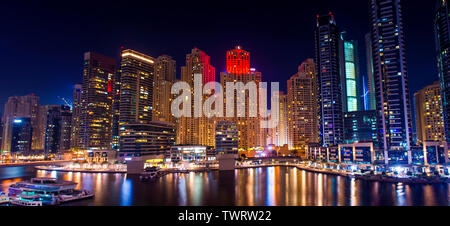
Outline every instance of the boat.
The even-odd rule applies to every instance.
[[[143,173],[141,173],[139,178],[142,180],[153,180],[161,176],[160,170],[156,167],[149,167],[151,168],[146,168]]]
[[[55,178],[33,178],[29,181],[19,182],[10,186],[9,189],[9,194],[10,204],[24,206],[58,205],[66,202],[95,197],[93,193],[89,191],[75,189],[77,183],[70,181],[61,181]]]
[[[0,204],[2,204],[9,203],[9,199],[8,195],[4,194],[6,193],[0,192]]]

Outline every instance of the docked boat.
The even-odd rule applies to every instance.
[[[4,194],[5,193],[0,192],[0,204],[2,204],[9,203],[9,199],[8,195]]]
[[[75,189],[77,183],[69,181],[60,181],[55,178],[34,178],[29,181],[19,182],[10,186],[9,189],[9,195],[10,203],[14,205],[27,206],[57,205],[67,202],[72,201],[89,198],[91,198],[95,195],[93,193],[85,190],[79,190]]]
[[[139,178],[142,180],[152,180],[156,179],[161,176],[160,170],[156,167],[149,167],[151,168],[146,168],[143,173],[141,173]]]

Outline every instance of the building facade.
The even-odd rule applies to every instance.
[[[371,27],[372,54],[374,74],[377,118],[379,133],[377,148],[384,149],[386,158],[384,163],[411,163],[412,127],[409,91],[404,36],[402,19],[401,0],[372,0],[370,5],[371,9],[370,17],[372,26]]]
[[[146,124],[152,121],[153,89],[154,64],[155,60],[149,56],[130,49],[124,49],[121,54],[121,62],[120,67],[121,73],[120,77],[121,81],[120,96],[120,118],[119,116],[120,125],[131,123],[139,123]]]
[[[362,109],[361,86],[361,75],[359,69],[359,65],[358,42],[355,40],[347,40],[340,38],[340,58],[341,72],[342,92],[344,112],[349,112],[358,111]],[[344,34],[341,34],[341,37],[344,37]]]
[[[112,90],[113,80],[116,68],[116,61],[112,58],[93,52],[88,52],[84,54],[83,80],[81,98],[81,102],[82,110],[80,120],[80,139],[81,143],[80,148],[96,150],[111,149],[112,103],[113,105],[113,94]]]
[[[119,158],[123,160],[123,159],[135,157],[144,157],[147,159],[159,159],[163,160],[169,153],[171,146],[175,145],[175,125],[171,123],[154,121],[146,124],[126,124],[121,126],[120,131],[120,145]]]
[[[12,124],[12,130],[11,141],[10,148],[11,146],[10,153],[12,155],[28,155],[33,154],[32,149],[32,135],[33,127],[31,123],[31,118],[19,117],[21,118],[17,118],[13,119]]]
[[[445,137],[443,117],[442,113],[441,106],[440,86],[438,82],[432,84],[425,87],[414,94],[416,123],[416,127],[417,141],[420,144],[426,141],[442,142],[445,141]]]
[[[234,49],[227,52],[227,60],[226,64],[227,72],[220,72],[220,82],[223,88],[224,100],[224,116],[228,116],[227,113],[227,100],[226,93],[232,91],[226,91],[232,89],[232,87],[227,87],[227,83],[233,84],[235,89],[237,83],[241,83],[244,85],[244,89],[240,90],[243,94],[242,98],[245,105],[243,108],[245,115],[242,111],[240,116],[238,110],[238,103],[239,94],[238,89],[234,91],[233,102],[233,113],[232,117],[225,117],[224,121],[232,121],[236,123],[239,135],[239,149],[245,149],[263,146],[266,144],[266,140],[262,138],[261,133],[260,116],[258,107],[259,99],[258,92],[261,79],[261,73],[255,70],[250,68],[250,52],[243,50],[240,46],[236,46]],[[250,115],[250,107],[256,107],[256,115]],[[252,86],[248,84],[254,84],[253,93],[250,90]]]
[[[288,128],[288,139],[289,149],[304,150],[309,143],[319,143],[319,110],[316,66],[313,59],[307,59],[298,67],[298,73],[294,74],[287,82],[287,86],[288,94],[287,92]]]
[[[316,69],[318,77],[320,123],[320,143],[324,146],[332,146],[337,145],[342,142],[344,137],[343,118],[342,92],[340,72],[340,63],[339,44],[340,34],[336,25],[334,16],[330,11],[329,15],[317,16],[317,25],[315,31]]]
[[[157,58],[155,62],[154,86],[153,89],[153,121],[162,121],[175,123],[175,119],[171,112],[171,103],[173,99],[173,95],[171,93],[171,86],[175,83],[176,79],[176,61],[171,57],[167,55],[162,55]]]
[[[289,136],[288,119],[288,95],[281,91],[278,92],[279,100],[279,107],[278,116],[275,116],[279,119],[277,124],[272,126],[269,130],[269,139],[268,144],[272,144],[279,147],[281,146],[288,145]],[[273,114],[273,112],[270,113]]]
[[[360,111],[348,112],[344,113],[344,144],[361,143],[371,143],[369,142],[377,143],[378,141],[377,119],[376,117],[377,115],[375,110],[370,111]]]
[[[191,117],[182,116],[178,119],[177,138],[177,144],[190,145],[194,145],[215,146],[215,117],[208,118],[203,112],[200,117],[194,115],[194,98],[191,98]],[[207,83],[215,81],[215,68],[210,63],[210,57],[204,52],[197,48],[193,48],[191,53],[186,55],[186,66],[181,67],[181,81],[186,82],[191,88],[191,95],[194,94],[194,75],[201,75],[202,88]],[[210,95],[202,95],[202,107],[204,102]]]
[[[81,121],[82,111],[82,101],[81,97],[82,89],[82,85],[77,83],[74,87],[73,93],[72,110],[72,120],[71,131],[72,129],[71,136],[71,148],[74,148],[81,147],[80,131],[81,129],[80,125]]]
[[[44,138],[45,124],[41,120],[43,113],[39,104],[39,97],[32,95],[25,96],[15,96],[9,97],[7,102],[4,108],[4,114],[2,118],[3,124],[4,126],[2,140],[2,151],[11,151],[12,130],[15,118],[29,118],[31,125],[33,133],[31,136],[32,141],[31,144],[31,150],[42,151],[44,148],[44,144],[43,142]]]
[[[59,105],[55,106],[49,106],[47,113],[47,119],[45,135],[45,154],[55,154],[61,151],[70,150],[71,125],[72,117],[72,113],[69,106]]]
[[[363,93],[368,105],[365,109],[366,110],[375,110],[376,108],[375,92],[374,75],[373,65],[372,42],[371,33],[367,33],[365,36],[365,44],[366,56],[367,82],[367,93]]]

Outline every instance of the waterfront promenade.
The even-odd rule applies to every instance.
[[[294,167],[306,171],[331,175],[334,175],[347,177],[364,180],[385,182],[398,183],[416,183],[421,184],[444,183],[450,183],[450,177],[435,176],[427,177],[410,176],[404,177],[392,176],[380,174],[370,174],[366,173],[352,172],[345,170],[339,170],[326,168],[322,168],[306,165],[303,163],[291,163],[287,162],[285,163],[264,163],[255,165],[247,164],[243,164],[236,166],[236,169],[256,168],[265,167],[272,167],[276,166],[285,167]],[[95,173],[126,173],[126,169],[83,169],[46,166],[36,166],[35,168],[39,170],[53,171],[70,172]],[[194,168],[190,168],[181,170],[177,168],[162,168],[161,170],[165,175],[169,173],[181,173],[200,172],[217,171],[218,167],[198,167]]]

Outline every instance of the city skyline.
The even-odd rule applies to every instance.
[[[36,85],[21,82],[21,88],[11,85],[0,91],[0,102],[6,102],[7,97],[17,95],[24,95],[33,93],[40,97],[43,104],[62,103],[57,97],[61,96],[70,99],[73,85],[81,82],[80,77],[82,70],[80,64],[84,52],[93,51],[112,57],[119,61],[121,46],[143,52],[154,57],[166,54],[171,56],[178,62],[183,62],[184,54],[194,47],[200,48],[211,56],[211,64],[217,69],[216,80],[218,80],[219,73],[226,70],[224,52],[237,45],[241,45],[253,54],[251,65],[264,74],[264,82],[280,81],[282,91],[286,91],[286,82],[303,60],[314,57],[313,43],[314,37],[313,33],[315,14],[333,12],[340,27],[347,32],[348,39],[356,40],[360,43],[364,43],[364,34],[369,32],[368,3],[361,1],[348,1],[358,7],[368,9],[350,14],[348,10],[333,1],[321,1],[322,4],[314,3],[306,3],[308,9],[302,9],[297,18],[293,20],[292,16],[280,15],[280,11],[287,9],[283,7],[276,7],[271,14],[280,16],[269,24],[264,21],[255,21],[251,16],[270,10],[263,5],[259,5],[242,16],[233,18],[229,23],[236,24],[236,32],[227,32],[227,36],[221,33],[232,28],[231,24],[224,26],[224,19],[219,19],[213,16],[206,26],[213,32],[202,31],[198,34],[211,33],[205,36],[197,35],[192,31],[186,33],[184,28],[171,32],[161,28],[165,26],[181,27],[175,23],[185,12],[176,6],[170,14],[172,19],[168,22],[161,19],[160,23],[155,25],[158,29],[158,37],[168,37],[168,40],[139,40],[149,36],[143,29],[136,29],[124,35],[94,38],[87,35],[77,34],[73,37],[44,30],[40,35],[26,43],[22,35],[20,39],[13,38],[20,33],[21,28],[33,25],[21,24],[14,28],[9,27],[12,40],[5,41],[25,44],[13,49],[8,46],[6,51],[10,57],[4,62],[12,61],[24,53],[23,61],[35,64],[34,73],[25,72],[30,69],[7,67],[5,73],[12,74],[13,71],[18,76],[8,76],[8,84],[18,84],[17,78],[21,75],[26,80],[32,74],[42,74],[44,83]],[[432,22],[433,18],[432,12],[435,5],[416,1],[404,6],[405,21],[409,21],[405,27],[408,62],[411,66],[410,73],[411,93],[415,92],[422,88],[421,82],[425,79],[430,84],[437,79],[434,39],[433,33],[417,35],[416,29],[412,30],[411,24],[433,32]],[[48,67],[43,64],[37,64],[41,60],[34,57],[39,50],[35,50],[39,46],[44,47],[49,51],[39,53],[49,55],[47,59],[53,59],[59,62],[55,67]],[[89,15],[92,24],[104,24],[100,27],[111,27],[127,31],[131,28],[121,23],[114,25],[107,20],[99,20]],[[419,21],[411,15],[417,12],[417,5],[425,5],[431,16]],[[360,59],[360,70],[362,74],[366,74],[364,45],[360,45],[359,51]],[[53,39],[54,34],[57,39],[56,46],[64,44],[61,52],[55,52],[53,45],[42,45],[38,43]],[[79,23],[64,26],[63,30],[73,28],[77,30],[84,29]],[[218,9],[211,7],[206,7],[207,12],[214,12],[225,13],[228,8]],[[240,20],[242,24],[254,23],[257,28],[246,29],[244,25],[238,25],[235,20]],[[419,54],[410,54],[422,49],[427,49],[420,54],[428,57],[418,57]],[[85,41],[72,45],[66,45],[80,38]],[[183,64],[177,64],[176,75],[180,78],[180,68]],[[80,6],[74,5],[75,11],[85,12]],[[245,8],[229,12],[233,15],[245,10]],[[49,22],[46,26],[58,26],[57,22]],[[279,28],[274,28],[274,23],[282,22]],[[50,11],[48,17],[55,16],[55,11]],[[279,59],[275,56],[283,53],[283,59]],[[356,22],[352,20],[353,16],[361,19]],[[426,72],[434,76],[421,76]],[[38,44],[28,49],[30,43]],[[158,5],[154,6],[162,9],[166,6]],[[181,12],[181,15],[172,15],[176,12]],[[57,87],[48,88],[55,83]],[[22,7],[14,4],[10,7]],[[269,36],[272,42],[266,41]],[[15,62],[11,62],[10,66],[14,66]],[[45,41],[42,36],[48,36]],[[269,49],[271,54],[265,54]],[[92,29],[88,25],[87,30]],[[113,4],[112,10],[116,9]],[[185,8],[186,12],[191,9]],[[419,66],[424,64],[428,66]]]
[[[39,10],[32,10],[34,4],[8,3],[6,26],[9,33],[1,38],[9,41],[0,57],[5,75],[0,88],[0,206],[54,206],[63,205],[100,206],[249,206],[449,206],[450,162],[450,4],[444,0],[319,0],[302,2],[302,6],[274,3],[225,2],[218,7],[207,3],[182,2],[168,6],[161,3],[107,2],[72,3],[68,9],[60,3],[42,3]],[[188,213],[189,209],[179,212],[177,220],[218,221],[220,216],[205,209]],[[253,211],[220,211],[234,215],[250,223]],[[257,212],[271,214],[270,210]]]

